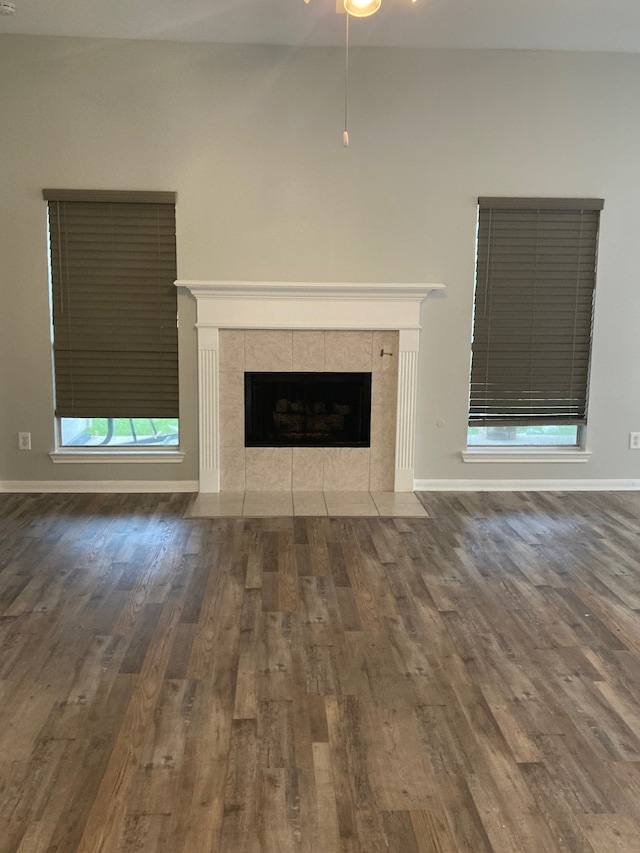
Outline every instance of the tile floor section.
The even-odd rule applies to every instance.
[[[215,494],[198,494],[188,510],[188,517],[265,517],[288,516],[321,516],[428,517],[427,513],[414,493],[383,492],[285,492],[248,491],[244,492],[223,492]]]

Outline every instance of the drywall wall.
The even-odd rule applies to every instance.
[[[640,454],[628,450],[628,431],[640,429],[640,360],[636,355],[640,292],[637,188],[640,184],[638,91],[640,87],[640,55],[354,49],[351,60],[350,119],[351,148],[342,148],[343,84],[341,51],[335,50],[0,36],[0,382],[0,481],[130,480],[191,481],[197,477],[196,348],[193,302],[180,294],[181,417],[185,462],[177,465],[52,465],[53,429],[44,187],[175,190],[178,194],[178,275],[184,279],[223,279],[444,282],[448,290],[424,303],[416,475],[424,480],[640,478]],[[604,196],[589,423],[590,462],[585,465],[464,465],[460,456],[465,440],[473,279],[477,195]],[[32,432],[33,451],[17,451],[17,431]]]

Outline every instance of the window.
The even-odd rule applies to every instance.
[[[178,376],[175,210],[175,193],[43,190],[48,206],[53,327],[55,414],[59,424],[59,439],[62,446],[147,447],[178,444]]]
[[[479,211],[468,439],[468,446],[491,445],[537,446],[580,445],[586,421],[599,218],[604,201],[596,199],[527,199],[479,198]]]

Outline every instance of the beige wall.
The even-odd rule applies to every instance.
[[[637,355],[640,252],[637,197],[640,180],[639,56],[521,52],[354,50],[351,61],[350,149],[342,149],[342,56],[339,50],[75,40],[6,36],[0,40],[0,482],[96,479],[191,480],[197,477],[194,307],[188,296],[180,295],[181,409],[185,456],[183,465],[54,466],[48,457],[53,441],[45,214],[42,187],[165,189],[178,191],[178,269],[180,278],[347,281],[444,281],[446,293],[425,303],[418,414],[417,478],[640,478],[640,455],[627,450],[629,430],[640,430],[640,359]],[[458,453],[464,447],[473,284],[475,204],[478,195],[602,196],[606,199],[601,239],[589,434],[593,459],[586,465],[464,465]],[[32,432],[33,451],[17,452],[17,431]]]

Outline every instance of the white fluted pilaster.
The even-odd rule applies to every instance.
[[[417,330],[400,330],[398,370],[398,384],[394,491],[414,491],[414,459],[417,392],[417,377],[419,334]]]
[[[217,329],[198,329],[198,336],[199,432],[199,476],[201,492],[220,492],[219,442],[219,384],[218,361],[218,336]]]

